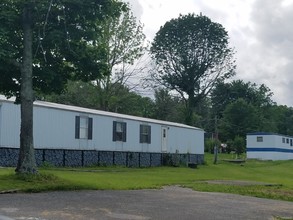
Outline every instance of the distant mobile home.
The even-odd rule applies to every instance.
[[[145,166],[159,166],[163,164],[164,158],[169,157],[179,156],[180,160],[184,160],[195,163],[202,163],[204,154],[204,131],[199,128],[189,126],[182,124],[103,111],[79,107],[40,101],[34,101],[34,144],[36,151],[36,158],[39,165],[45,161],[57,166],[78,166],[99,164],[108,165]],[[16,164],[19,145],[20,123],[20,106],[15,104],[13,99],[7,100],[4,96],[0,96],[0,166],[8,166]]]
[[[293,159],[293,137],[288,136],[279,134],[263,132],[258,132],[254,133],[248,133],[247,136],[247,158],[250,159],[273,160],[288,160]]]

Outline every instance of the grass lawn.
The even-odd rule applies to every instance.
[[[213,165],[213,155],[207,154],[205,156],[206,165],[201,165],[196,169],[181,167],[132,168],[114,167],[102,167],[80,168],[76,169],[68,168],[40,168],[40,175],[36,177],[26,176],[19,176],[14,174],[14,169],[10,168],[0,168],[0,191],[15,190],[19,191],[34,192],[53,190],[68,190],[91,189],[101,190],[110,189],[121,190],[151,188],[160,188],[166,185],[179,185],[200,191],[219,192],[231,193],[291,201],[293,201],[293,161],[264,161],[250,160],[243,164],[236,164],[222,161],[222,159],[232,159],[230,155],[220,154],[218,164]],[[261,185],[217,184],[207,183],[208,180],[234,180],[263,182],[277,185]]]

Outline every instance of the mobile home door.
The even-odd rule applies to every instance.
[[[168,135],[167,131],[168,133],[168,128],[164,126],[162,126],[161,131],[161,142],[162,152],[167,152],[167,137]]]

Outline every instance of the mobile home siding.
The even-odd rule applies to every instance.
[[[260,132],[256,133],[251,133],[247,134],[247,158],[250,159],[273,160],[288,160],[293,159],[293,137],[288,136],[279,134]]]
[[[76,145],[75,134],[75,115],[71,113],[65,114],[67,113],[54,109],[41,108],[35,105],[34,110],[34,144],[35,148],[46,148],[77,149]],[[66,126],[63,125],[66,124]]]
[[[1,137],[0,142],[1,140],[1,146],[8,146],[14,148],[18,148],[19,146],[20,121],[18,115],[20,115],[20,110],[19,106],[14,105],[10,104],[9,105],[1,104],[1,122],[0,127],[1,125],[0,131],[1,129]]]
[[[2,129],[1,127],[2,121],[2,104],[0,101],[0,147],[1,145],[1,141],[2,131],[1,133]]]
[[[203,162],[204,148],[204,131],[201,129],[181,124],[156,120],[89,109],[52,103],[36,101],[34,104],[34,146],[37,151],[38,157],[43,159],[55,157],[58,165],[72,164],[65,159],[75,155],[81,164],[88,163],[88,157],[84,159],[84,155],[99,156],[91,161],[105,161],[117,164],[131,162],[128,158],[138,157],[137,163],[143,162],[152,165],[151,161],[153,160],[153,164],[158,164],[159,160],[163,153],[174,154],[191,155],[191,158],[198,158],[199,161]],[[19,148],[20,110],[19,105],[16,105],[0,96],[0,137],[0,148]],[[140,143],[140,125],[148,125],[150,129],[150,143]],[[113,139],[114,125],[118,122],[122,124],[124,132],[121,142]],[[87,138],[81,138],[83,130],[78,130],[81,126],[81,118],[88,118]],[[167,146],[166,152],[162,148],[162,127],[166,128]],[[112,162],[105,159],[110,155]]]

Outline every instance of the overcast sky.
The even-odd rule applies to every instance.
[[[181,14],[194,13],[198,15],[201,11],[203,15],[207,16],[213,21],[222,24],[228,32],[230,39],[230,45],[235,48],[236,52],[237,66],[237,74],[236,78],[254,83],[267,85],[274,94],[273,99],[277,104],[282,105],[293,106],[293,37],[293,0],[125,0],[131,3],[135,15],[144,25],[144,32],[149,40],[152,40],[159,28],[172,18],[176,18]]]

